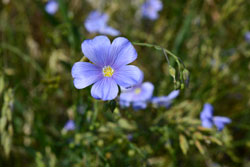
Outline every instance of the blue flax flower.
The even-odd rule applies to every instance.
[[[159,0],[147,0],[142,6],[141,8],[142,16],[151,20],[156,20],[158,17],[158,11],[162,10],[163,6],[161,1]]]
[[[132,141],[133,138],[133,134],[128,134],[127,137],[128,140],[131,141]]]
[[[72,70],[72,75],[74,79],[74,86],[78,89],[82,89],[92,84],[94,84],[91,89],[91,94],[95,99],[108,100],[112,100],[117,97],[118,91],[118,85],[125,88],[133,86],[138,84],[142,74],[139,68],[133,65],[126,65],[132,62],[137,58],[137,53],[135,49],[131,43],[126,38],[122,37],[115,38],[111,44],[110,40],[105,36],[98,36],[93,39],[86,40],[81,44],[82,51],[87,58],[94,63],[82,62],[78,62],[73,65]]]
[[[151,102],[152,102],[152,104],[156,107],[162,107],[169,108],[173,100],[178,96],[180,91],[179,90],[175,90],[173,91],[167,96],[154,97]]]
[[[230,119],[226,117],[217,116],[213,116],[213,112],[214,110],[212,105],[208,103],[206,103],[205,105],[204,103],[203,109],[200,115],[201,123],[202,121],[202,126],[206,128],[212,128],[214,124],[215,125],[219,131],[223,130],[225,125],[231,123],[231,119]]]
[[[128,89],[122,89],[122,92],[119,99],[120,101],[120,105],[123,107],[129,107],[132,102],[132,104],[134,109],[138,110],[139,109],[144,109],[147,107],[147,103],[151,98],[153,93],[154,87],[152,83],[148,82],[146,82],[142,83],[143,78],[143,74],[141,71],[141,75],[142,74],[138,84]]]
[[[75,124],[73,120],[71,120],[67,121],[67,122],[64,127],[64,128],[66,131],[75,130]]]
[[[250,32],[249,31],[245,33],[245,40],[250,43]]]
[[[58,2],[55,0],[51,0],[49,1],[48,1],[45,7],[46,12],[52,15],[56,13],[58,9]]]
[[[99,11],[93,11],[92,10],[85,21],[85,27],[89,33],[98,33],[106,35],[116,36],[120,34],[121,33],[117,30],[107,25],[108,19],[109,19],[108,15],[104,13],[100,13]]]

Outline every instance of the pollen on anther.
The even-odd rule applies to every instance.
[[[112,68],[109,66],[105,66],[102,71],[103,72],[103,76],[106,77],[112,77],[112,76],[114,72],[113,68]]]
[[[140,94],[141,92],[141,88],[136,88],[135,90],[135,94]]]

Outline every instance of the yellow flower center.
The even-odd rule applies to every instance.
[[[141,93],[141,88],[136,88],[135,90],[135,94],[137,94]]]
[[[106,77],[111,77],[113,75],[114,71],[110,66],[105,66],[102,71],[105,78]]]

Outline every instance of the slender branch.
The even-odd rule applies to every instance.
[[[170,63],[166,52],[163,47],[162,50],[164,54],[169,65],[170,65]]]
[[[183,83],[183,76],[182,72],[181,68],[182,70],[182,64],[184,69],[185,67],[185,66],[183,62],[179,60],[181,60],[181,59],[175,55],[170,51],[157,45],[150,44],[146,43],[135,42],[131,42],[135,45],[140,46],[151,47],[157,49],[155,50],[163,51],[165,56],[166,56],[166,54],[166,53],[173,57],[175,60],[177,64],[179,73],[180,73],[180,78]],[[168,58],[166,57],[167,59],[168,62]]]
[[[178,57],[173,54],[173,53],[168,50],[157,45],[149,44],[147,43],[133,42],[134,45],[141,46],[149,47],[153,47],[157,50],[162,51],[162,49],[165,49],[163,50],[175,59],[175,60],[180,61],[178,60],[179,58]]]

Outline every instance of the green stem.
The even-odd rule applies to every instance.
[[[33,68],[43,75],[46,73],[44,71],[37,62],[28,55],[22,52],[22,51],[15,47],[11,45],[7,44],[2,44],[0,45],[2,49],[5,49],[10,51],[25,61],[30,63]]]
[[[98,102],[99,101],[95,100],[94,105],[94,112],[92,120],[92,124],[95,123],[98,113],[99,108],[98,107]]]
[[[168,50],[157,45],[150,44],[146,43],[135,42],[131,42],[135,45],[140,46],[150,47],[154,47],[156,50],[162,51],[163,48],[164,50],[164,51],[170,55],[176,60],[178,60],[178,57],[173,54],[173,53]]]
[[[168,54],[172,57],[173,57],[177,64],[180,75],[180,78],[183,83],[183,76],[181,71],[182,67],[182,63],[178,60],[181,59],[175,55],[170,51],[157,45],[150,44],[146,43],[134,42],[132,42],[133,44],[139,46],[143,46],[147,47],[154,48],[157,50],[166,52]],[[184,65],[183,66],[185,69]]]
[[[78,32],[75,31],[73,23],[68,14],[68,7],[67,2],[63,0],[59,0],[58,3],[59,1],[59,7],[63,17],[63,20],[67,26],[69,33],[68,39],[70,43],[74,48],[75,49],[79,48],[78,47],[77,45],[79,40],[80,39],[76,39],[80,36],[78,36]],[[75,53],[75,50],[73,50],[74,52],[72,53]]]
[[[133,44],[139,46],[152,47],[156,49],[157,50],[162,51],[163,50],[168,54],[174,58],[178,65],[178,67],[181,67],[181,63],[179,62],[179,58],[170,51],[157,45],[150,44],[146,43],[133,42]]]

